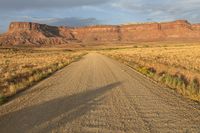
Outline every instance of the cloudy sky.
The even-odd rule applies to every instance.
[[[164,21],[170,21],[178,19],[186,19],[193,23],[197,23],[200,22],[200,0],[0,0],[0,32],[5,32],[8,26],[11,21],[30,21],[49,24],[52,25],[81,26],[99,24],[119,24],[137,22],[150,22],[155,21],[159,22]]]

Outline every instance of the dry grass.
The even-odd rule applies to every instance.
[[[74,52],[66,50],[60,49],[7,49],[4,48],[0,49],[0,98],[0,102],[4,101],[4,97],[6,97],[11,96],[24,89],[32,85],[36,82],[39,81],[44,78],[67,65],[76,60],[85,54],[84,52]]]
[[[167,85],[172,88],[176,89],[179,93],[192,99],[200,101],[200,45],[194,45],[194,42],[191,46],[191,44],[180,46],[179,45],[166,47],[166,45],[162,47],[137,47],[133,48],[123,49],[108,50],[102,51],[102,53],[119,60],[129,65],[140,72],[150,77]]]

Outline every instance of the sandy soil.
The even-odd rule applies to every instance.
[[[65,68],[59,71],[49,78],[39,83],[35,86],[17,96],[14,100],[0,107],[0,133],[7,133],[51,132],[82,133],[141,133],[150,132],[154,133],[161,132],[170,132],[174,133],[187,132],[187,133],[194,132],[200,133],[200,105],[197,103],[184,98],[176,93],[172,90],[158,85],[149,80],[142,75],[136,72],[130,68],[118,62],[101,55],[94,53],[90,53],[81,60],[72,64]]]

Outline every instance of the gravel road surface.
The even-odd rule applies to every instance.
[[[96,53],[89,53],[79,61],[73,63],[24,92],[20,93],[17,97],[8,103],[0,107],[0,133],[30,133],[28,132],[39,133],[55,132],[62,133],[106,133],[161,133],[200,133],[200,105],[197,103],[184,98],[170,89],[156,84],[137,72],[126,66],[112,59]]]

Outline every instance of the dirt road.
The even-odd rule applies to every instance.
[[[151,133],[163,132],[180,133],[185,132],[189,133],[191,132],[200,133],[200,105],[192,101],[186,99],[175,93],[173,90],[157,85],[128,67],[104,56],[94,53],[90,53],[84,57],[79,61],[74,63],[59,71],[49,78],[41,82],[27,91],[22,93],[16,98],[10,102],[0,107],[0,132],[3,133],[54,132],[79,133],[134,133],[138,133],[153,132]]]

